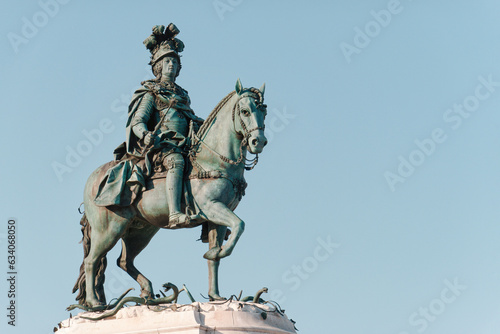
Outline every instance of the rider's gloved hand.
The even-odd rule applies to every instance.
[[[144,142],[146,146],[148,146],[155,143],[157,141],[158,137],[151,132],[148,131],[143,138],[144,138]]]

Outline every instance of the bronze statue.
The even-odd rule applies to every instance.
[[[129,107],[126,141],[115,150],[115,160],[102,165],[88,178],[84,193],[85,212],[81,221],[83,237],[84,259],[73,292],[79,291],[77,300],[91,309],[97,309],[106,303],[103,288],[107,252],[122,238],[122,252],[116,263],[141,285],[141,297],[154,299],[152,283],[134,267],[134,259],[147,245],[160,228],[170,229],[189,228],[203,225],[202,239],[209,242],[209,251],[204,255],[209,265],[209,296],[211,300],[224,299],[219,295],[218,280],[218,268],[220,259],[230,255],[244,229],[244,222],[233,213],[244,194],[246,186],[243,174],[254,167],[267,141],[264,135],[264,123],[266,112],[264,101],[264,84],[260,89],[243,87],[238,78],[236,89],[221,100],[205,121],[194,115],[187,92],[174,82],[181,68],[179,53],[185,46],[176,36],[180,31],[171,23],[166,29],[162,26],[154,26],[152,35],[143,42],[151,52],[151,65],[156,79],[143,82],[142,87],[135,92]],[[246,160],[247,151],[257,156],[252,160]]]

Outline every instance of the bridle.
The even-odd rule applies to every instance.
[[[239,103],[239,101],[243,98],[247,97],[251,97],[255,99],[257,109],[264,110],[268,107],[264,104],[262,104],[262,99],[261,94],[257,94],[257,97],[253,94],[249,95],[242,95],[235,104],[232,111],[232,115],[233,127],[234,127],[236,110],[237,110],[238,115],[240,122],[241,127],[244,133],[243,136],[243,141],[247,142],[251,132],[259,130],[263,130],[265,129],[265,125],[258,127],[253,128],[249,130],[247,129],[246,125],[243,121],[241,115],[241,109]],[[235,131],[236,132],[237,132],[235,128],[234,129]]]
[[[215,151],[209,146],[195,133],[193,134],[195,139],[209,150],[213,154],[219,157],[223,161],[232,165],[240,165],[245,159],[244,169],[250,171],[258,164],[258,155],[257,153],[253,159],[247,159],[243,153],[243,148],[246,146],[248,150],[249,141],[248,140],[252,132],[265,129],[265,125],[256,127],[251,129],[248,129],[241,116],[241,109],[238,102],[243,98],[247,97],[251,97],[255,99],[257,109],[265,111],[267,107],[263,102],[263,97],[259,90],[250,87],[249,91],[253,94],[247,94],[241,95],[235,104],[232,110],[232,118],[234,131],[237,133],[235,126],[235,118],[237,113],[243,133],[243,138],[240,144],[240,157],[235,161]]]

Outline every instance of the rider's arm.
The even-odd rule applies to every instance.
[[[186,96],[187,100],[186,105],[189,109],[189,111],[191,114],[190,118],[194,121],[200,124],[202,124],[204,121],[204,119],[197,116],[196,115],[194,111],[191,107],[190,105],[191,101],[189,95],[188,96],[186,91]]]
[[[150,119],[154,109],[154,99],[152,93],[147,93],[142,99],[138,108],[132,120],[132,129],[134,133],[138,138],[142,139],[148,131],[147,124]]]

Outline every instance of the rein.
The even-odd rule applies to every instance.
[[[254,169],[258,162],[258,155],[257,153],[253,159],[248,159],[244,156],[243,151],[243,147],[248,146],[248,139],[250,136],[251,132],[259,130],[264,130],[265,126],[256,127],[249,130],[247,128],[241,117],[241,111],[239,107],[239,99],[235,104],[232,110],[232,115],[233,127],[234,127],[235,121],[236,109],[238,109],[238,115],[243,132],[244,130],[243,138],[240,144],[240,157],[235,161],[217,152],[208,145],[194,132],[193,135],[197,142],[201,143],[204,146],[213,154],[223,161],[232,165],[239,165],[245,160],[244,168],[248,171]],[[245,97],[247,96],[241,96],[240,99]],[[258,107],[261,105],[259,103]],[[237,130],[234,128],[235,132]],[[249,162],[248,164],[245,162]]]
[[[232,165],[238,165],[242,163],[243,159],[250,161],[254,164],[250,167],[245,164],[245,168],[246,170],[250,170],[254,168],[258,161],[258,155],[253,159],[251,160],[244,158],[243,151],[243,147],[248,144],[246,142],[246,138],[241,141],[240,148],[240,156],[237,161],[232,160],[217,152],[209,146],[203,141],[195,134],[193,134],[196,140],[203,145],[213,154],[217,156],[223,161]]]

